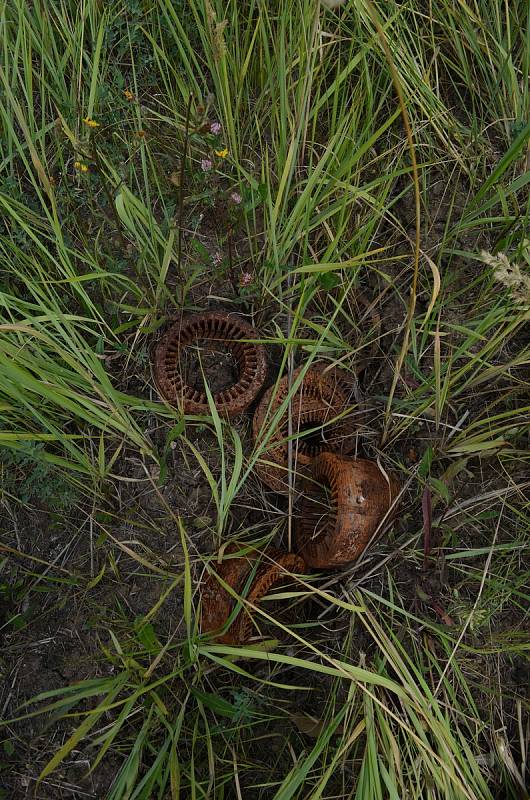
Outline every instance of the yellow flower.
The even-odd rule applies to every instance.
[[[134,100],[135,95],[128,89],[124,89],[124,94],[127,100],[130,101]]]
[[[221,150],[216,150],[215,153],[218,157],[223,158],[223,159],[227,157],[229,152],[227,148],[225,148]]]
[[[87,165],[79,161],[75,161],[74,164],[74,168],[84,173],[88,172],[88,168],[89,169]]]
[[[100,127],[100,123],[99,123],[94,120],[90,118],[86,117],[87,118],[83,118],[83,122],[88,126],[92,128]]]

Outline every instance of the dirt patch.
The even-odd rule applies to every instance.
[[[212,343],[207,341],[199,342],[195,345],[182,348],[181,353],[182,374],[184,383],[202,393],[206,382],[213,396],[214,395],[235,384],[239,378],[239,368],[236,359],[227,347],[221,343]]]

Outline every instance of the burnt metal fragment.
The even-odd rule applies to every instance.
[[[296,532],[297,550],[309,566],[317,569],[337,567],[356,560],[364,550],[391,507],[399,492],[399,485],[392,475],[388,480],[374,461],[344,457],[331,453],[323,453],[311,463],[311,480],[307,480]]]
[[[226,550],[222,561],[215,565],[215,573],[208,574],[201,584],[201,633],[217,633],[215,640],[225,644],[242,644],[250,638],[253,628],[252,607],[242,607],[228,629],[221,632],[226,626],[233,611],[236,607],[236,599],[223,587],[219,578],[239,595],[247,588],[246,597],[247,603],[256,606],[272,587],[290,580],[290,573],[305,573],[306,569],[303,559],[298,555],[273,549],[267,549],[258,565],[260,554],[256,550],[243,556],[227,557],[237,551],[238,547],[232,546]],[[252,569],[256,566],[255,574],[251,575]]]
[[[354,393],[354,379],[345,371],[339,368],[331,368],[321,361],[310,367],[305,373],[302,383],[292,395],[290,408],[293,436],[301,435],[293,442],[294,460],[297,474],[304,474],[313,458],[323,452],[349,453],[355,446],[355,434],[359,420],[343,413],[355,402]],[[288,492],[288,458],[289,408],[286,407],[255,468],[258,475],[268,487],[279,493]],[[253,418],[253,435],[256,443],[265,432],[268,423],[276,414],[289,395],[289,378],[285,375],[276,386],[270,387],[259,402]],[[292,374],[291,385],[295,383],[302,370],[301,366]]]
[[[214,351],[216,347],[221,347],[233,358],[235,377],[231,384],[212,393],[215,405],[219,413],[224,416],[232,417],[244,412],[254,400],[264,384],[267,372],[267,361],[265,349],[262,345],[254,342],[259,336],[255,329],[242,319],[230,313],[211,312],[203,314],[184,314],[165,334],[156,347],[154,363],[154,377],[159,392],[168,402],[181,408],[185,414],[209,415],[210,411],[204,387],[192,383],[189,377],[183,373],[184,368],[183,361],[186,349],[196,348],[199,355],[199,374],[201,369],[200,354]]]

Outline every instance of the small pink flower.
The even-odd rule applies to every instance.
[[[237,192],[232,192],[230,196],[230,197],[234,204],[239,204],[242,202],[242,198],[240,194]]]
[[[216,121],[210,124],[210,132],[215,135],[218,135],[221,131],[222,127],[220,122]]]
[[[214,265],[215,266],[219,266],[222,262],[222,254],[218,251],[217,250],[212,257],[212,261]]]
[[[246,286],[252,283],[253,279],[253,277],[251,273],[247,272],[241,274],[240,278],[240,282],[241,286]]]
[[[213,165],[212,161],[209,159],[202,159],[201,162],[201,168],[203,172],[207,172],[211,170]]]

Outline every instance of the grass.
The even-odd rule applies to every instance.
[[[40,797],[173,798],[524,798],[528,751],[528,435],[530,172],[530,14],[526,1],[347,3],[333,11],[313,0],[235,0],[55,2],[34,6],[10,0],[0,9],[3,53],[0,88],[0,418],[3,524],[0,567],[4,635],[0,796],[18,797],[29,782]],[[398,474],[404,488],[401,518],[358,562],[339,573],[295,579],[279,593],[286,613],[279,615],[266,603],[251,611],[263,635],[240,649],[214,643],[198,631],[201,574],[215,569],[215,550],[229,540],[260,550],[270,541],[288,543],[296,523],[297,503],[267,493],[253,474],[290,399],[252,445],[247,418],[227,424],[211,404],[209,418],[183,417],[156,397],[148,363],[159,330],[181,310],[220,305],[250,315],[275,362],[277,375],[320,357],[356,374],[367,420],[359,432],[359,449]],[[33,679],[20,664],[36,652],[39,659]],[[77,656],[64,630],[76,631]]]

